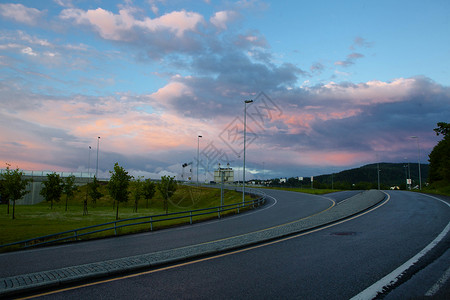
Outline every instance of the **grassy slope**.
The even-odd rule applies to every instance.
[[[53,205],[53,210],[48,203],[43,203],[31,205],[16,206],[16,220],[11,220],[11,214],[6,214],[6,205],[0,206],[0,244],[8,243],[46,235],[102,223],[110,222],[115,220],[115,209],[113,209],[113,201],[106,191],[106,186],[102,186],[100,190],[105,195],[94,206],[89,199],[88,208],[89,214],[83,217],[83,207],[82,203],[85,198],[86,188],[82,186],[72,201],[69,201],[68,210],[65,212],[65,195],[60,202]],[[220,190],[210,188],[179,186],[169,205],[169,213],[194,209],[218,206],[220,201]],[[148,207],[145,199],[140,200],[137,214],[133,210],[134,201],[130,200],[126,203],[121,203],[119,207],[119,218],[122,219],[153,215],[164,214],[162,197],[157,191],[155,197],[149,202]],[[243,194],[232,191],[226,191],[224,197],[225,204],[240,202]],[[167,222],[163,226],[170,226],[176,223],[184,223],[189,221],[185,219],[177,221]],[[110,234],[114,233],[109,231],[102,235]],[[134,228],[133,230],[141,230],[144,228]],[[131,229],[123,229],[122,233]]]

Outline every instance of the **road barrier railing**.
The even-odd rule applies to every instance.
[[[16,242],[0,245],[0,250],[4,249],[7,247],[17,246],[20,248],[27,248],[62,242],[73,241],[79,241],[84,237],[106,231],[114,230],[114,236],[118,235],[118,230],[122,228],[146,224],[150,224],[148,230],[153,231],[155,223],[179,219],[188,219],[191,225],[194,217],[211,215],[213,217],[217,215],[219,219],[225,212],[234,210],[238,213],[244,209],[264,205],[266,196],[263,191],[254,190],[247,193],[258,196],[259,198],[237,203],[187,211],[155,215],[124,219],[75,229]]]

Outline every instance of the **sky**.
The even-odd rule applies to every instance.
[[[37,171],[92,172],[98,168],[98,177],[108,177],[116,162],[132,175],[158,179],[164,175],[196,179],[198,163],[200,180],[210,180],[213,170],[228,163],[236,170],[235,179],[242,178],[244,151],[244,123],[246,139],[245,163],[247,180],[328,174],[377,162],[428,162],[428,155],[441,138],[433,130],[438,122],[450,122],[450,2],[446,0],[410,1],[292,1],[136,0],[114,1],[89,0],[1,1],[0,6],[0,168],[10,167]]]

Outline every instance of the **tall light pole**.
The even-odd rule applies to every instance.
[[[88,161],[88,179],[89,177],[88,181],[89,183],[90,175],[90,158],[91,146],[89,146],[89,150]]]
[[[421,175],[420,158],[420,154],[419,137],[417,136],[411,136],[411,138],[416,139],[417,139],[418,155],[418,167],[419,171],[418,169],[419,177],[419,190],[421,190]]]
[[[246,112],[247,104],[252,103],[253,103],[253,100],[245,100],[244,103],[244,144],[243,163],[243,206],[245,202],[245,166],[246,148]]]
[[[197,186],[199,186],[199,139],[203,137],[200,135],[198,135],[198,142],[197,157]]]
[[[99,144],[100,136],[98,136],[97,143],[97,156],[96,169],[96,173],[95,177],[98,178],[98,162],[99,148]]]

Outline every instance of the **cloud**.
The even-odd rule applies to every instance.
[[[325,68],[326,67],[322,64],[317,62],[312,65],[311,64],[310,70],[312,73],[316,73],[320,74]]]
[[[182,38],[186,32],[195,32],[197,28],[204,20],[200,14],[192,12],[183,11],[174,11],[153,19],[146,17],[141,20],[136,19],[133,15],[134,10],[130,8],[126,8],[119,10],[119,14],[115,14],[109,11],[99,8],[85,11],[80,9],[71,8],[63,10],[59,17],[64,20],[72,20],[75,24],[91,26],[94,30],[98,32],[102,38],[109,40],[122,41],[130,41],[138,39],[137,30],[142,30],[148,33],[165,32],[169,32],[174,34],[176,38]]]
[[[248,165],[253,170],[261,169],[262,161],[275,174],[301,174],[314,166],[350,166],[372,162],[377,152],[383,160],[394,161],[415,155],[417,150],[405,136],[420,135],[424,156],[437,141],[432,130],[437,122],[449,119],[450,89],[423,77],[399,78],[388,81],[375,80],[358,83],[344,82],[329,82],[313,85],[312,75],[321,74],[326,68],[321,62],[312,63],[307,73],[298,65],[274,59],[269,43],[260,31],[237,28],[231,25],[239,16],[236,9],[239,5],[255,11],[262,8],[257,1],[240,1],[206,19],[199,13],[181,10],[164,13],[157,8],[164,2],[148,1],[156,17],[147,17],[142,10],[131,7],[131,1],[119,6],[118,12],[101,8],[86,10],[71,7],[70,2],[56,1],[65,7],[57,17],[77,30],[81,28],[94,32],[103,43],[108,43],[114,51],[96,51],[94,44],[87,45],[80,42],[69,44],[61,37],[45,38],[36,31],[31,34],[24,31],[1,31],[0,62],[5,67],[0,84],[0,143],[6,146],[0,150],[1,161],[15,160],[31,167],[46,166],[68,170],[87,170],[88,146],[96,146],[96,136],[101,136],[101,170],[105,175],[116,161],[137,174],[175,174],[180,163],[192,161],[197,151],[197,134],[203,135],[200,151],[212,143],[237,166],[241,161],[220,137],[232,122],[237,122],[237,132],[242,134],[243,99],[255,99],[261,90],[279,107],[261,121],[250,109],[248,128],[256,138],[249,147]],[[110,67],[112,61],[121,67],[130,65],[136,75],[163,74],[158,79],[161,83],[155,84],[145,92],[133,92],[133,88],[120,86],[121,81],[134,80],[108,74],[122,71]],[[365,56],[354,49],[344,60],[336,62],[336,66],[349,67]],[[351,47],[360,49],[372,46],[365,39],[357,37]],[[267,113],[262,103],[255,102],[251,108]]]
[[[212,142],[217,148],[226,153],[233,164],[239,164],[239,160],[219,137],[228,124],[243,114],[243,100],[253,95],[240,95],[237,91],[230,93],[224,90],[228,85],[210,78],[174,76],[169,83],[154,93],[146,95],[120,94],[107,97],[80,95],[73,97],[52,97],[27,91],[26,86],[19,90],[17,85],[4,84],[0,86],[3,100],[0,111],[0,128],[10,128],[0,132],[0,141],[4,146],[0,152],[1,160],[7,162],[21,162],[20,167],[41,165],[58,166],[64,170],[87,170],[88,145],[95,146],[97,136],[101,136],[101,170],[107,174],[107,170],[117,161],[136,172],[156,175],[163,171],[172,172],[168,167],[192,160],[197,146],[195,137],[199,134],[204,136],[200,151]],[[376,153],[384,161],[403,161],[405,156],[411,159],[417,156],[417,149],[407,136],[420,135],[424,157],[437,142],[433,130],[437,122],[447,119],[449,113],[450,89],[437,84],[426,78],[400,78],[390,82],[374,81],[359,84],[333,83],[308,87],[299,87],[289,90],[272,85],[267,86],[266,94],[282,110],[267,117],[261,127],[252,118],[248,118],[248,128],[258,136],[249,147],[248,167],[260,168],[261,161],[265,161],[268,169],[280,174],[303,174],[301,170],[315,166],[353,166],[374,161]],[[141,110],[142,106],[151,106],[152,110]],[[5,101],[11,95],[16,101]]]
[[[0,15],[5,18],[13,20],[17,22],[22,23],[29,25],[36,25],[44,14],[44,12],[34,8],[27,7],[21,4],[7,3],[9,4],[0,4]]]
[[[20,51],[24,54],[26,54],[32,56],[37,56],[37,55],[33,50],[31,47],[26,47],[24,48]]]
[[[72,4],[72,0],[54,0],[55,3],[63,7],[74,7],[73,2]]]
[[[227,23],[231,22],[236,19],[239,15],[237,12],[228,10],[229,11],[221,11],[217,12],[210,18],[210,22],[217,28],[222,30],[226,30],[227,28]]]
[[[367,40],[359,36],[355,38],[353,43],[350,47],[351,50],[355,50],[358,47],[369,48],[373,46],[373,44],[372,42],[368,42]]]
[[[359,53],[352,53],[346,56],[348,57],[343,61],[336,61],[334,64],[339,66],[348,67],[354,64],[356,60],[364,57],[364,55]]]

